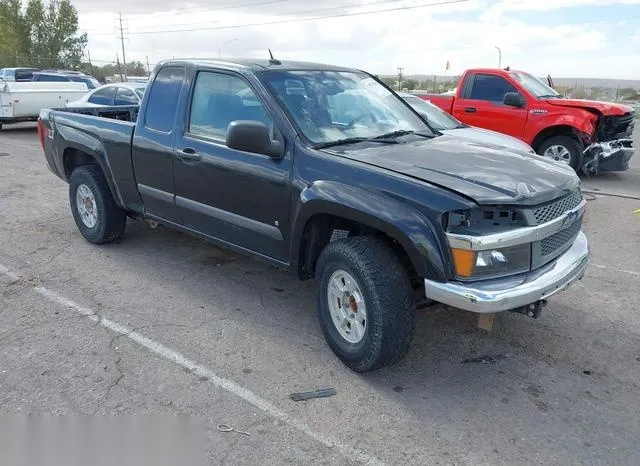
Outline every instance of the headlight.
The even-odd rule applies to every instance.
[[[443,225],[447,232],[471,235],[481,235],[491,233],[496,233],[526,226],[525,219],[521,212],[512,208],[497,206],[483,206],[472,209],[452,211],[448,212],[443,218]]]
[[[484,279],[505,276],[525,272],[530,270],[531,258],[531,243],[519,245],[510,247],[479,251],[474,251],[462,249],[451,249],[457,277],[463,279]]]

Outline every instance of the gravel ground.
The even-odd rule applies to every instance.
[[[552,299],[539,320],[512,314],[499,314],[492,334],[475,329],[475,315],[436,307],[418,313],[413,343],[405,361],[372,374],[358,375],[343,367],[326,346],[315,316],[312,283],[300,283],[283,272],[165,228],[151,229],[131,221],[124,242],[100,247],[85,242],[78,233],[69,210],[66,185],[47,170],[33,125],[20,125],[0,131],[0,177],[0,413],[28,413],[108,415],[159,414],[187,415],[203,421],[204,443],[209,464],[349,464],[357,462],[400,464],[637,464],[640,453],[640,323],[638,316],[640,269],[640,217],[631,215],[640,201],[599,195],[589,204],[584,228],[590,240],[594,258],[583,281]],[[583,180],[588,189],[640,197],[640,156],[635,157],[631,171]],[[338,393],[332,397],[294,404],[288,397],[289,393],[333,386]],[[225,423],[252,435],[218,432],[215,425]],[[461,363],[486,354],[496,358],[492,364]]]

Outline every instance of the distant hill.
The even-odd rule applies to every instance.
[[[554,85],[591,88],[593,87],[612,88],[629,88],[640,89],[640,80],[622,80],[614,79],[592,78],[554,78]],[[433,82],[434,75],[416,74],[412,75],[404,75],[403,80],[412,79],[420,82],[425,81]],[[435,77],[437,83],[456,81],[461,77],[456,75],[451,76],[439,75]],[[381,75],[381,77],[396,78],[397,80],[397,75]],[[546,77],[540,78],[545,81]]]

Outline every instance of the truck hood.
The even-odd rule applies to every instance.
[[[422,139],[406,143],[383,145],[379,143],[363,148],[348,146],[332,149],[341,156],[407,176],[442,187],[463,195],[480,204],[518,204],[531,205],[546,202],[561,196],[579,185],[579,179],[571,167],[522,151],[514,150],[446,135],[429,139]]]
[[[570,107],[589,109],[594,109],[603,114],[604,115],[623,115],[634,110],[632,107],[621,104],[588,100],[576,99],[546,99],[547,103],[555,106]]]
[[[471,140],[476,142],[489,144],[499,146],[518,151],[533,152],[533,149],[526,143],[516,138],[504,134],[489,130],[470,126],[452,129],[440,130],[438,131],[451,136]]]

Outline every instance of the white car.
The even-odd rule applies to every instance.
[[[493,131],[469,126],[464,124],[434,105],[425,101],[414,95],[405,93],[397,93],[404,100],[418,113],[425,119],[432,128],[445,134],[451,135],[479,142],[502,146],[513,150],[524,151],[531,153],[535,153],[532,147],[519,139]]]
[[[118,106],[136,105],[140,105],[146,87],[146,83],[122,82],[118,83],[107,84],[97,88],[89,92],[80,99],[69,103],[65,106],[74,108],[89,107]]]

